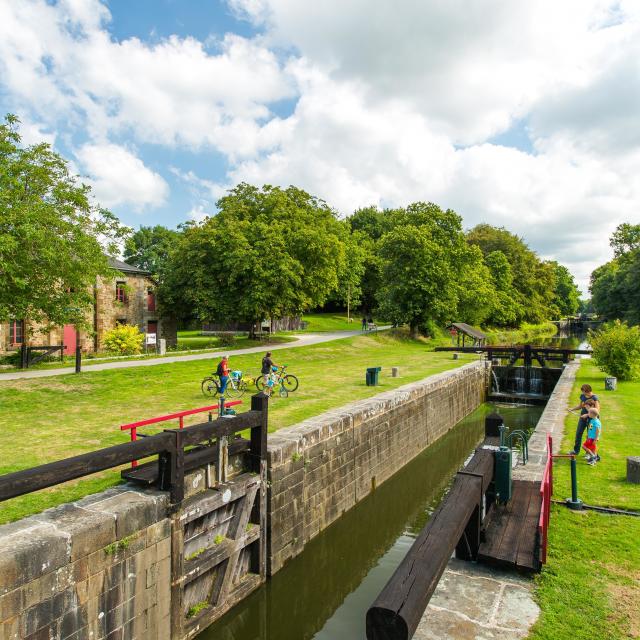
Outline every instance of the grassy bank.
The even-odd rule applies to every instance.
[[[529,637],[538,640],[640,638],[640,517],[615,516],[592,512],[572,512],[561,506],[553,506],[548,563],[539,577],[536,591],[542,614]],[[571,403],[575,407],[581,384],[590,383],[600,398],[603,433],[601,444],[602,461],[594,467],[588,466],[582,456],[578,462],[579,497],[587,504],[640,511],[640,486],[626,483],[626,456],[640,454],[640,441],[637,434],[638,414],[640,410],[640,382],[619,382],[616,392],[604,392],[604,376],[590,360],[583,360],[575,383]],[[570,495],[569,462],[559,459],[554,466],[554,489],[556,500]],[[577,418],[569,414],[566,421],[563,449],[569,450],[573,443]]]
[[[557,332],[557,327],[551,322],[547,322],[535,325],[524,323],[519,329],[488,328],[483,330],[488,336],[488,343],[493,344],[508,345],[528,343],[553,337]]]
[[[128,436],[119,430],[120,424],[181,410],[204,406],[210,402],[201,395],[200,382],[215,366],[214,360],[203,360],[145,367],[104,371],[47,378],[0,382],[0,474],[10,472],[127,441]],[[429,352],[430,342],[385,334],[366,335],[305,347],[285,349],[274,353],[277,364],[289,364],[289,371],[300,378],[300,389],[286,399],[274,398],[270,409],[270,431],[287,426],[331,408],[381,392],[476,359],[475,353],[453,362],[451,354]],[[14,500],[0,505],[1,523],[96,490],[116,481],[117,473],[111,472],[97,478]],[[260,364],[260,354],[237,356],[231,355],[231,366],[256,375]],[[365,369],[369,366],[382,366],[380,386],[374,388],[365,386]],[[391,378],[390,366],[400,366],[401,378]]]

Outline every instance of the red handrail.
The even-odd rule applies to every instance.
[[[184,429],[184,417],[200,413],[217,410],[219,409],[219,404],[178,412],[122,425],[120,427],[121,430],[130,430],[131,434],[131,441],[137,440],[137,428],[140,427],[167,421],[177,419],[179,420],[179,428]],[[225,408],[242,404],[242,400],[236,400],[223,403]],[[137,467],[137,461],[132,461],[132,467]]]
[[[542,564],[546,563],[547,558],[548,532],[550,516],[551,497],[553,493],[553,466],[552,439],[551,434],[547,434],[547,459],[541,483],[540,492],[542,502],[538,528],[540,544],[540,559]]]

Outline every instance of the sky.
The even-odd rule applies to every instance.
[[[92,187],[96,199],[132,227],[159,224],[170,226],[216,214],[216,200],[237,183],[295,185],[327,201],[343,217],[364,206],[395,207],[428,200],[459,212],[467,229],[483,221],[519,234],[544,259],[556,259],[570,269],[585,292],[591,270],[612,258],[608,237],[620,222],[640,223],[640,4],[639,0],[325,0],[315,3],[291,0],[0,0],[0,111],[18,115],[25,144],[48,140]]]

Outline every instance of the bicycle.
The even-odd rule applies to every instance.
[[[271,375],[271,381],[274,383],[269,386],[272,391],[277,385],[280,385],[280,396],[284,397],[288,396],[288,393],[296,391],[299,385],[298,378],[292,374],[287,374],[286,371],[287,365],[283,365],[279,371],[275,371]],[[256,378],[255,385],[258,391],[265,391],[264,375],[263,375]]]
[[[253,380],[250,376],[244,377],[242,371],[231,371],[224,396],[232,398],[239,398],[246,392]],[[213,374],[204,378],[201,383],[201,388],[203,395],[217,397],[220,393],[220,383],[218,374]]]

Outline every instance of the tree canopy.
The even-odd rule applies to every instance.
[[[91,202],[89,186],[80,183],[70,172],[67,162],[45,143],[24,147],[17,131],[18,119],[10,114],[0,126],[0,319],[26,319],[48,325],[58,325],[70,322],[84,325],[86,312],[93,300],[92,286],[98,276],[108,276],[113,273],[108,264],[106,254],[116,252],[116,242],[123,232],[115,217]]]
[[[156,275],[162,273],[173,245],[179,237],[179,232],[160,225],[152,226],[142,226],[126,239],[124,249],[124,258],[127,263]]]
[[[242,183],[218,201],[219,214],[187,227],[171,253],[160,292],[160,304],[180,317],[188,311],[201,319],[224,322],[231,319],[255,323],[265,318],[299,314],[306,310],[322,305],[339,286],[339,277],[345,266],[348,228],[324,202],[295,187],[283,189],[266,185],[261,189]]]
[[[590,289],[592,296],[592,304],[596,313],[608,319],[618,319],[634,324],[640,324],[640,251],[640,225],[631,225],[626,223],[618,226],[611,238],[610,244],[614,250],[615,256],[613,260],[595,269],[591,274]]]

